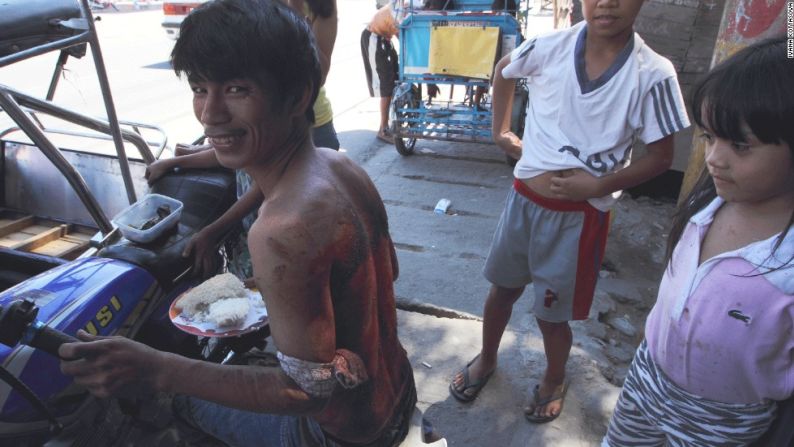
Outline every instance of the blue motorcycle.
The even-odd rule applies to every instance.
[[[123,335],[162,350],[219,363],[231,352],[244,352],[253,347],[264,347],[267,327],[245,336],[227,339],[202,338],[177,330],[167,315],[173,300],[200,280],[191,273],[192,260],[181,257],[184,247],[195,233],[220,216],[236,199],[234,174],[226,170],[196,170],[167,174],[150,188],[143,179],[144,168],[162,154],[168,139],[156,126],[121,121],[116,117],[89,0],[9,0],[0,4],[0,68],[50,52],[60,53],[46,97],[41,99],[0,84],[0,108],[15,124],[0,132],[0,353],[0,445],[167,445],[173,438],[166,409],[154,399],[104,400],[95,399],[60,372],[57,348],[81,329],[96,335]],[[157,193],[180,201],[183,206],[178,224],[151,241],[142,243],[125,239],[109,218],[130,206],[146,193]],[[56,104],[53,98],[61,74],[68,59],[85,56],[90,45],[108,119],[97,119]],[[56,144],[64,134],[76,141],[91,140],[110,147],[106,152]],[[45,126],[45,115],[69,124],[65,130]],[[138,154],[128,156],[127,148],[134,147]]]

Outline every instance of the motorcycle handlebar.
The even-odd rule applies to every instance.
[[[38,321],[30,325],[23,338],[22,343],[44,351],[59,358],[58,351],[59,347],[65,343],[77,342],[79,340],[56,329],[51,328]]]

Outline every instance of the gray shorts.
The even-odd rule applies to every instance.
[[[494,285],[506,288],[520,288],[532,282],[534,286],[535,302],[533,308],[536,317],[544,321],[557,322],[586,319],[589,313],[604,252],[609,225],[609,212],[599,211],[586,202],[574,202],[551,199],[540,196],[532,191],[521,181],[515,180],[494,235],[490,251],[483,270],[485,277]]]

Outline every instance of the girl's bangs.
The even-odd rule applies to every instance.
[[[793,143],[794,129],[794,82],[790,61],[784,61],[784,56],[777,57],[776,48],[770,46],[763,49],[751,51],[741,51],[726,62],[714,68],[698,86],[692,96],[692,116],[697,125],[708,130],[718,137],[738,142],[747,142],[746,127],[761,142],[767,144]]]

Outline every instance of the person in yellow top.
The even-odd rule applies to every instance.
[[[337,33],[337,15],[336,0],[285,0],[295,11],[302,11],[311,25],[314,35],[321,67],[321,87],[313,107],[315,121],[312,130],[312,137],[316,147],[327,147],[338,151],[340,146],[333,123],[333,113],[330,101],[327,97],[324,85],[330,68],[330,63]]]

